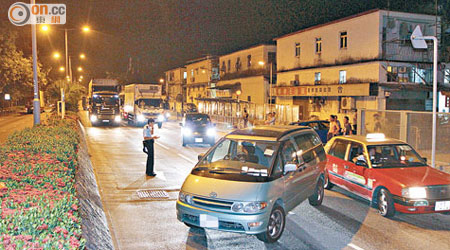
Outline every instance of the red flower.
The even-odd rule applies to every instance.
[[[37,227],[37,230],[47,230],[48,229],[48,225],[44,224],[42,224],[42,225]]]
[[[78,211],[78,206],[76,204],[72,204],[71,208],[76,211],[77,209]]]

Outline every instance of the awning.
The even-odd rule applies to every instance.
[[[400,90],[421,91],[429,91],[429,92],[433,91],[433,86],[431,85],[427,85],[416,83],[412,83],[408,82],[404,83],[396,83],[387,82],[385,83],[380,83],[379,86],[387,88],[394,90]],[[438,84],[438,91],[442,91],[446,92],[450,95],[450,88],[449,86],[445,86],[441,84]]]
[[[237,83],[230,84],[226,84],[213,87],[209,88],[211,89],[224,90],[231,90],[240,89],[241,87],[241,83],[239,82],[235,82]]]
[[[196,98],[196,100],[201,101],[217,102],[234,103],[248,103],[248,101],[234,99],[232,98]]]

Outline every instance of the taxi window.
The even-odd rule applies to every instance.
[[[363,146],[362,144],[353,142],[351,145],[351,147],[349,153],[348,161],[355,163],[359,160],[363,161],[367,163],[367,160],[365,156],[364,155],[364,151]]]
[[[347,142],[340,140],[336,140],[332,146],[332,147],[329,152],[329,155],[331,155],[344,160],[348,143],[349,142]]]

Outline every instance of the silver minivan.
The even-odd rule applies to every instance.
[[[311,128],[298,126],[260,126],[231,132],[220,140],[205,154],[199,155],[199,161],[186,179],[181,189],[176,206],[178,220],[193,228],[199,227],[255,235],[261,240],[269,243],[276,242],[282,235],[286,220],[286,214],[307,198],[312,206],[321,205],[324,194],[324,171],[326,163],[326,156],[320,138]]]

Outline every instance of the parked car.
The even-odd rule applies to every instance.
[[[182,145],[183,147],[189,144],[210,144],[212,147],[215,143],[216,137],[216,131],[215,124],[211,122],[209,115],[200,113],[188,113],[183,117],[183,121],[184,122],[180,123],[182,135]]]
[[[427,165],[426,158],[421,157],[411,146],[400,140],[385,138],[384,134],[369,134],[365,137],[353,135],[333,137],[326,145],[325,149],[328,155],[327,171],[325,187],[329,189],[334,185],[340,186],[354,194],[371,201],[372,206],[376,207],[382,216],[391,217],[397,212],[408,213],[437,213],[450,212],[450,174],[442,172]]]
[[[326,164],[326,156],[321,142],[317,134],[310,127],[294,126],[257,126],[253,128],[236,130],[223,137],[205,154],[199,155],[199,161],[188,176],[182,186],[176,206],[178,220],[190,227],[199,227],[246,234],[256,235],[258,239],[269,243],[276,242],[282,235],[286,221],[286,214],[307,198],[312,206],[321,205],[324,194],[324,171]]]
[[[324,144],[327,142],[327,134],[329,130],[330,122],[325,120],[311,120],[307,121],[299,121],[290,123],[290,125],[307,126],[313,128],[319,136],[321,140]]]

